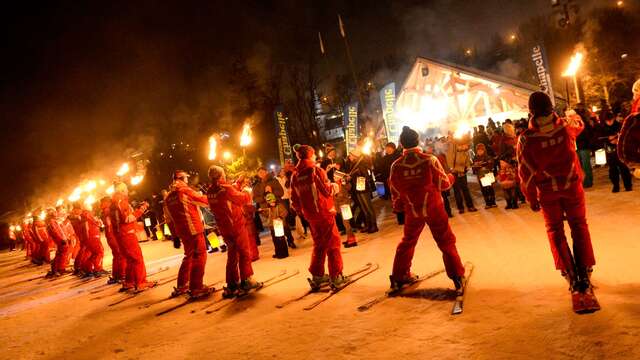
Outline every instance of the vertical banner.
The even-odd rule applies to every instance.
[[[274,114],[275,122],[275,127],[278,146],[279,159],[281,166],[284,166],[286,159],[291,159],[292,151],[289,140],[287,129],[287,119],[284,114],[282,105],[276,107]]]
[[[387,141],[396,143],[397,144],[401,130],[395,116],[396,102],[395,82],[391,82],[383,87],[380,91],[380,100],[387,137]]]
[[[343,117],[345,132],[345,139],[347,154],[354,150],[357,146],[358,136],[358,102],[353,103],[349,104],[344,108]]]
[[[550,97],[553,104],[555,105],[555,100],[553,91],[552,86],[550,74],[548,67],[548,62],[542,45],[537,45],[532,48],[532,53],[531,57],[535,67],[538,79],[539,84],[541,91],[545,93]]]

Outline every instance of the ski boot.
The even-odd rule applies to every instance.
[[[256,290],[262,287],[264,283],[256,281],[249,277],[249,278],[242,280],[239,287],[240,293],[239,295],[243,295],[248,293],[252,290]]]
[[[118,291],[122,293],[127,292],[134,289],[134,286],[131,284],[123,283],[123,285]]]
[[[175,287],[170,295],[170,298],[173,298],[178,297],[183,295],[188,294],[189,290],[188,287],[184,286],[186,287]]]
[[[50,270],[45,276],[46,279],[50,279],[54,277],[55,277],[55,272],[52,270]]]
[[[330,283],[329,284],[331,288],[334,292],[339,290],[344,287],[347,283],[349,279],[342,274],[340,274],[335,277],[330,279]]]
[[[215,291],[215,287],[211,287],[203,286],[203,287],[197,290],[193,290],[189,292],[190,298],[190,300],[198,300],[202,299],[207,298]]]
[[[95,271],[94,270],[93,275],[95,278],[99,278],[101,277],[109,274],[109,272],[104,270],[98,270],[100,271]]]
[[[238,285],[234,283],[230,284],[227,284],[227,286],[223,288],[223,292],[222,297],[226,299],[230,299],[235,297],[238,296]]]
[[[107,284],[110,285],[119,283],[121,281],[117,278],[113,277],[109,277],[108,281],[107,279]]]
[[[406,279],[400,280],[394,280],[393,276],[390,276],[390,287],[389,291],[390,293],[394,293],[399,291],[404,287],[410,284],[411,284],[419,279],[419,276],[415,274],[411,273],[409,275],[404,278]]]
[[[223,245],[220,246],[220,249],[221,253],[225,253],[227,250],[227,246],[223,244]]]
[[[329,284],[330,280],[329,276],[325,274],[326,275],[318,276],[315,275],[311,278],[307,278],[308,281],[311,288],[311,291],[315,292],[319,291],[322,287]]]
[[[82,274],[81,279],[88,279],[96,276],[94,274],[93,272],[86,272]]]
[[[343,242],[343,246],[346,248],[354,247],[358,245],[357,242],[355,235],[356,234],[351,234],[347,236],[347,241]]]
[[[464,284],[465,279],[464,276],[454,276],[452,279],[453,282],[456,290],[456,292],[458,292],[462,291],[462,288]]]
[[[147,281],[135,287],[135,293],[138,293],[157,286],[159,282],[155,281]]]

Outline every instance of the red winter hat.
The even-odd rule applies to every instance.
[[[298,159],[302,160],[309,159],[314,155],[315,151],[313,148],[307,145],[301,145],[295,149]]]

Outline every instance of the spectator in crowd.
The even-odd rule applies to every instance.
[[[486,186],[482,183],[482,179],[488,174],[493,175],[494,159],[487,152],[487,148],[484,143],[478,143],[476,146],[476,151],[473,160],[472,168],[477,177],[485,203],[485,209],[496,207],[495,198],[495,192],[492,183]]]
[[[589,112],[584,104],[585,103],[578,103],[575,108],[576,113],[580,116],[585,126],[583,131],[578,136],[576,140],[577,153],[580,161],[580,164],[584,174],[583,184],[584,188],[589,188],[593,186],[593,177],[591,163],[592,146],[594,138],[594,131]]]
[[[378,231],[376,219],[376,214],[371,201],[371,194],[375,187],[373,179],[370,172],[371,166],[370,160],[358,149],[354,149],[349,154],[349,162],[348,173],[351,180],[352,190],[360,211],[364,217],[364,226],[360,232],[374,233]]]
[[[622,127],[622,126],[619,122],[615,121],[615,117],[610,113],[601,114],[601,120],[603,121],[600,127],[601,134],[600,138],[604,140],[604,146],[607,159],[607,163],[609,167],[609,177],[612,184],[613,185],[612,192],[616,193],[620,191],[620,178],[621,176],[625,191],[632,191],[632,177],[629,169],[619,158],[617,152],[618,135]]]
[[[397,150],[396,145],[392,142],[385,144],[384,155],[381,160],[379,172],[381,176],[380,180],[384,183],[384,194],[382,198],[385,200],[390,200],[390,191],[388,182],[390,171],[391,166],[395,160],[396,160],[402,155]]]
[[[498,179],[501,186],[503,190],[504,196],[507,203],[506,209],[516,209],[519,207],[515,190],[516,190],[516,169],[511,163],[509,159],[501,159],[500,161]]]
[[[446,155],[446,160],[451,173],[455,178],[453,189],[455,199],[458,210],[461,215],[465,212],[465,203],[469,212],[473,212],[477,211],[474,205],[469,189],[467,179],[467,172],[471,164],[469,144],[468,141],[458,141],[452,138],[448,143],[448,147]]]

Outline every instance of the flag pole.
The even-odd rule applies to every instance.
[[[349,65],[356,87],[357,96],[361,107],[364,108],[364,103],[363,98],[361,93],[361,89],[355,70],[351,53],[349,44],[347,39],[345,30],[344,29],[344,25],[342,21],[341,17],[338,13],[339,30],[344,42],[347,56]]]

